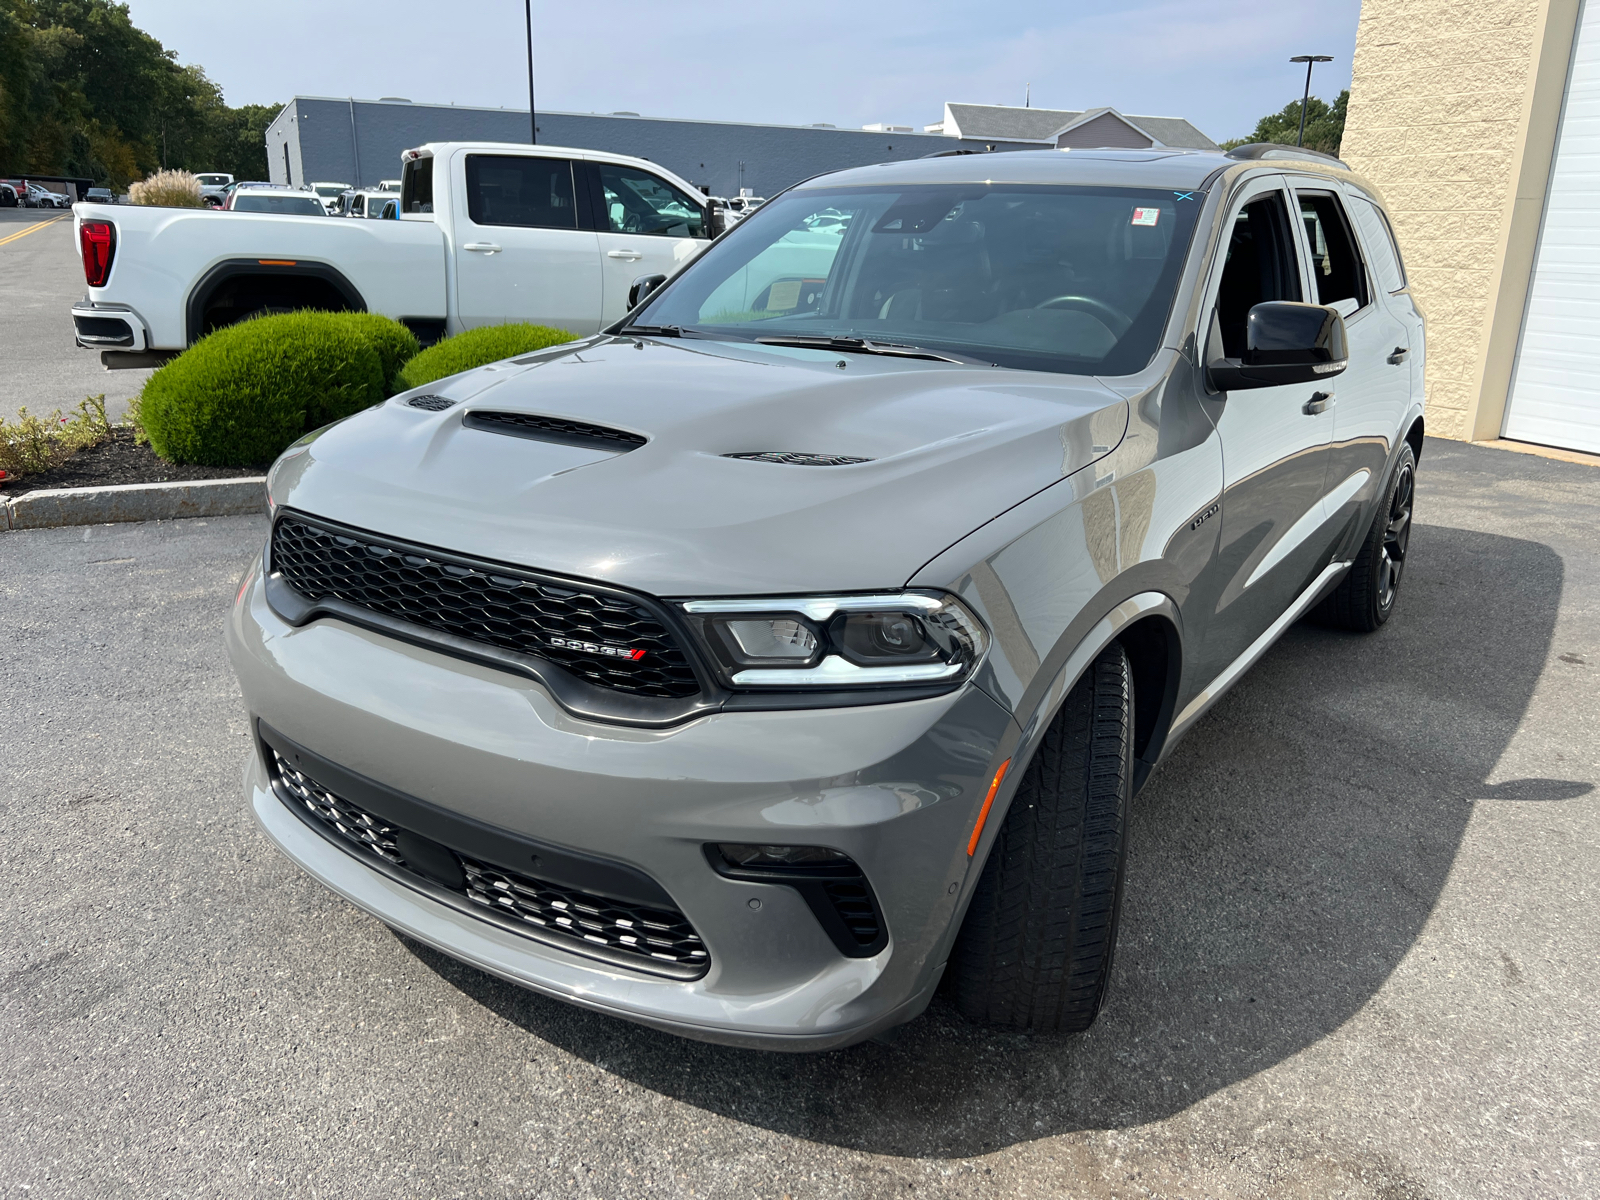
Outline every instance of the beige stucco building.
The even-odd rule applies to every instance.
[[[1592,452],[1600,450],[1600,46],[1600,0],[1363,0],[1342,156],[1385,191],[1415,295],[1428,318],[1428,432],[1468,440],[1511,438]]]

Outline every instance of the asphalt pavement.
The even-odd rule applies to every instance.
[[[1023,1037],[969,1026],[941,1000],[897,1040],[806,1058],[696,1045],[529,994],[404,940],[297,871],[256,830],[240,796],[248,726],[222,649],[221,623],[240,572],[265,535],[257,517],[0,533],[0,862],[7,880],[0,938],[0,1189],[17,1197],[961,1197],[1587,1197],[1600,1192],[1600,887],[1600,687],[1600,469],[1433,441],[1422,458],[1414,550],[1397,617],[1372,637],[1298,626],[1203,720],[1135,802],[1125,920],[1108,1010],[1080,1037]]]
[[[0,418],[13,421],[20,406],[41,417],[57,409],[69,412],[85,397],[104,393],[109,417],[117,421],[150,374],[150,369],[106,371],[97,352],[76,348],[70,307],[88,291],[73,243],[72,211],[0,207],[0,367]]]

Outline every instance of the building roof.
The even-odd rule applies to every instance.
[[[1121,114],[1114,109],[1064,110],[1023,108],[1008,106],[947,103],[942,131],[947,136],[1014,141],[1030,141],[1053,145],[1058,134],[1090,113],[1111,112],[1142,131],[1162,145],[1178,148],[1216,150],[1219,146],[1184,118]]]

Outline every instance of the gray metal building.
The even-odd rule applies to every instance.
[[[715,195],[734,196],[742,186],[763,197],[817,173],[958,149],[1038,150],[1051,143],[1030,139],[1006,140],[894,129],[864,130],[648,118],[632,114],[539,113],[540,143],[626,154],[654,161]],[[347,98],[295,97],[268,127],[266,141],[272,182],[300,184],[333,180],[367,187],[400,175],[400,155],[405,149],[434,141],[528,141],[528,111]]]

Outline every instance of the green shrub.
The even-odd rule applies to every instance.
[[[216,466],[249,466],[268,463],[302,434],[380,402],[384,397],[383,359],[358,324],[342,314],[299,312],[246,320],[208,335],[150,376],[139,397],[138,417],[156,454],[171,461]]]
[[[382,366],[385,397],[405,389],[398,382],[399,373],[408,361],[419,353],[420,345],[415,335],[405,326],[391,318],[371,313],[329,313],[327,317],[354,330],[369,341],[377,352]]]
[[[400,372],[397,390],[408,390],[463,371],[554,345],[575,340],[578,336],[567,331],[524,323],[479,327],[443,340],[413,357]]]
[[[80,401],[74,416],[66,417],[57,409],[47,417],[41,418],[29,413],[25,407],[20,407],[14,424],[0,416],[0,471],[17,476],[41,472],[58,465],[77,451],[99,445],[111,435],[111,426],[105,410],[104,393]]]

